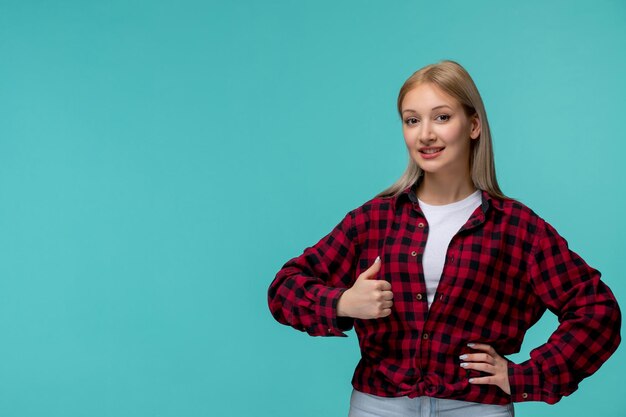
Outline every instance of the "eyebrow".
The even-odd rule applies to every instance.
[[[441,105],[434,107],[430,110],[436,110],[444,107],[448,107],[448,108],[452,109],[452,107],[448,105]],[[418,113],[414,110],[410,109],[405,109],[407,110],[403,110],[402,113],[409,112]]]

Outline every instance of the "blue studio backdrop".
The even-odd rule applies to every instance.
[[[250,1],[132,0],[90,1],[1,0],[0,17],[0,415],[12,417],[131,416],[347,416],[351,375],[359,357],[356,338],[313,338],[275,322],[267,309],[266,290],[280,266],[325,235],[349,212],[395,181],[405,169],[407,157],[394,102],[402,82],[416,69],[442,59],[454,59],[469,69],[483,97],[493,132],[497,172],[505,193],[526,203],[558,229],[577,253],[600,271],[624,308],[626,301],[624,273],[625,193],[626,2],[616,0],[562,1]],[[540,403],[517,403],[518,416],[625,416],[626,349],[622,348],[573,395],[552,406]],[[525,361],[530,350],[546,340],[558,322],[548,313],[528,334],[522,351],[510,360]]]

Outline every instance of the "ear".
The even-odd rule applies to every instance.
[[[470,138],[475,140],[479,138],[481,131],[481,123],[480,118],[479,118],[477,113],[475,113],[471,118],[471,125]]]

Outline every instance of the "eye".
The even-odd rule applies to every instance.
[[[451,116],[447,114],[440,114],[442,115],[438,115],[436,118],[437,121],[441,121],[444,122],[450,120],[450,118]]]
[[[415,117],[407,117],[405,120],[405,124],[409,126],[411,126],[416,124],[420,121]]]

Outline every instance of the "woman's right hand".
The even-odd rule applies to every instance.
[[[360,319],[374,319],[389,316],[391,313],[393,294],[391,290],[391,284],[386,281],[376,279],[381,264],[380,257],[377,257],[373,265],[358,276],[353,286],[342,294],[338,301],[337,308],[337,316],[342,317],[350,317]]]

